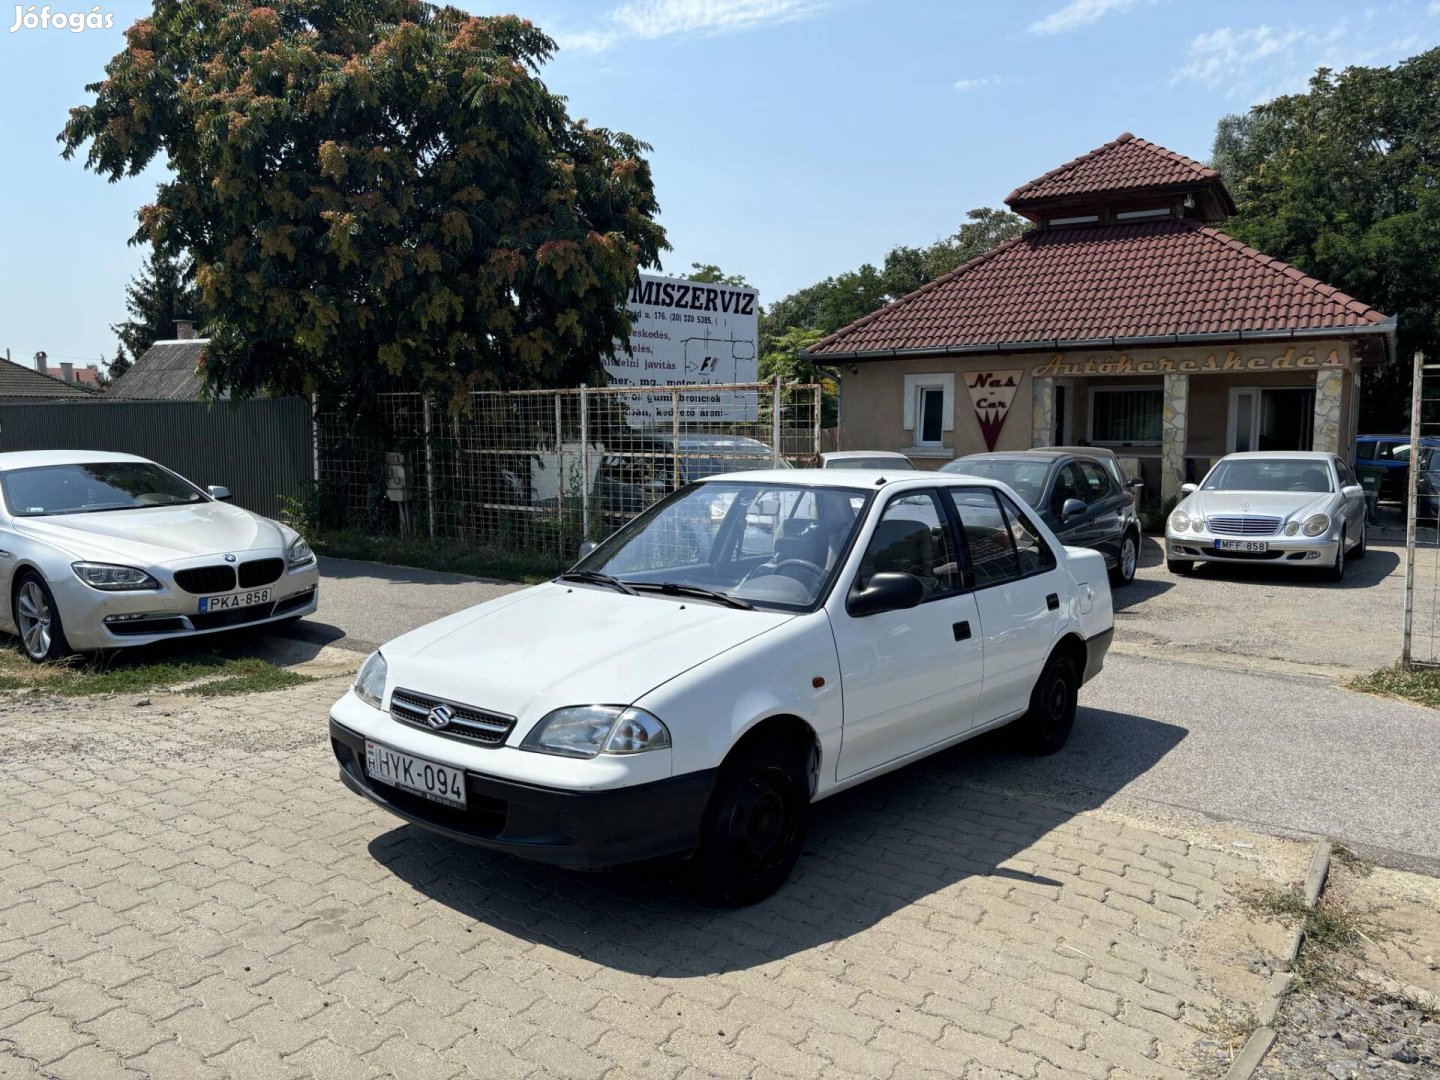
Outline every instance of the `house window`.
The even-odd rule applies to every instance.
[[[1090,431],[1090,442],[1099,445],[1161,445],[1162,434],[1163,390],[1159,387],[1128,387],[1124,388],[1096,388],[1091,390]]]
[[[1152,219],[1167,218],[1173,216],[1170,207],[1160,207],[1151,209],[1115,212],[1114,218],[1117,222]]]
[[[1052,226],[1064,226],[1082,224],[1092,224],[1099,223],[1101,217],[1097,214],[1080,215],[1050,218],[1047,223]]]
[[[944,388],[939,386],[918,388],[916,446],[941,446],[944,406]]]

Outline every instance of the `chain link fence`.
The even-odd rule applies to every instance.
[[[772,383],[678,386],[639,391],[632,387],[471,393],[468,409],[454,415],[418,393],[382,393],[364,415],[338,405],[316,407],[316,484],[308,511],[323,529],[358,529],[370,534],[470,541],[496,549],[570,558],[584,539],[599,540],[673,490],[704,477],[735,470],[812,465],[827,442],[821,428],[821,385]]]

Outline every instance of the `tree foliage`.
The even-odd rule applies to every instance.
[[[599,375],[614,340],[629,335],[622,297],[638,267],[654,265],[664,242],[643,142],[572,119],[537,74],[556,46],[522,18],[482,17],[416,0],[273,0],[265,7],[229,0],[156,0],[153,14],[134,23],[89,103],[73,110],[60,138],[67,158],[84,149],[86,167],[114,181],[163,158],[173,174],[139,215],[138,240],[151,241],[167,256],[189,253],[211,321],[206,376],[210,391],[309,393],[321,387],[421,386],[445,394],[457,407],[470,387],[574,384]]]
[[[1361,424],[1367,427],[1397,427],[1408,415],[1411,352],[1416,349],[1440,357],[1440,51],[1437,47],[1392,67],[1350,67],[1338,74],[1323,68],[1310,81],[1308,92],[1281,97],[1219,122],[1213,156],[1240,208],[1224,229],[1256,248],[1277,257],[1399,319],[1399,361],[1362,380]]]
[[[740,288],[748,288],[752,287],[742,274],[726,274],[718,265],[693,262],[691,266],[691,271],[684,276],[690,280],[712,284],[720,284]]]
[[[186,259],[171,257],[152,245],[149,255],[125,290],[125,306],[130,318],[110,326],[121,342],[116,356],[108,365],[109,379],[117,378],[157,340],[174,338],[176,319],[193,319],[199,327],[205,326],[206,318],[198,292],[188,279],[193,270]]]

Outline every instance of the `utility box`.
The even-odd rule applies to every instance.
[[[386,484],[386,496],[389,501],[400,503],[408,502],[412,497],[413,472],[408,453],[401,451],[388,451],[385,456]]]

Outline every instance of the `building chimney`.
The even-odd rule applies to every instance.
[[[73,362],[62,361],[60,365],[63,382],[72,383],[75,381]]]
[[[34,366],[36,371],[41,374],[48,374],[47,365],[48,355],[43,351],[39,351],[34,356]]]
[[[191,340],[195,338],[195,329],[193,320],[187,319],[175,319],[176,333],[177,340]]]

